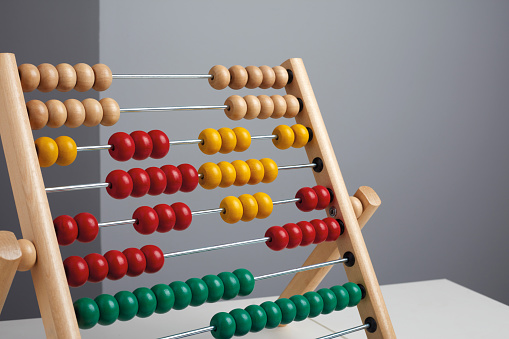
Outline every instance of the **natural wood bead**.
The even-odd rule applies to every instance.
[[[48,114],[48,109],[46,105],[42,101],[38,100],[31,100],[26,103],[30,123],[32,130],[38,130],[43,128],[47,124],[49,115]]]
[[[285,100],[287,105],[287,109],[285,114],[284,115],[285,118],[293,118],[299,113],[300,109],[300,104],[298,99],[294,95],[290,95],[289,94],[282,96]]]
[[[258,114],[258,119],[266,119],[270,117],[273,114],[274,110],[274,103],[272,99],[269,96],[265,95],[260,95],[256,98],[258,98],[261,104],[261,108],[259,116]]]
[[[69,99],[63,102],[67,110],[67,119],[65,123],[65,126],[72,128],[78,127],[82,125],[85,119],[85,109],[83,105],[79,100],[73,99]]]
[[[259,67],[253,66],[248,66],[247,65],[246,70],[248,74],[248,80],[246,86],[246,88],[252,89],[256,88],[260,86],[263,80],[263,74]]]
[[[35,265],[37,257],[36,250],[34,244],[30,241],[26,239],[19,239],[18,244],[22,253],[22,257],[17,269],[19,271],[27,271],[31,269]]]
[[[275,72],[274,71],[271,67],[264,65],[259,67],[262,72],[263,78],[263,79],[262,83],[258,86],[262,89],[266,89],[270,88],[274,85],[276,78]]]
[[[111,126],[118,122],[120,115],[120,108],[118,104],[114,99],[108,98],[104,98],[100,100],[100,101],[103,111],[103,117],[101,121],[101,125],[106,126]]]
[[[67,92],[74,89],[77,81],[77,77],[76,72],[73,66],[69,64],[65,63],[61,63],[56,66],[58,72],[59,78],[58,84],[56,88],[59,91],[63,92]]]
[[[231,67],[230,66],[229,71],[231,78],[229,85],[229,87],[235,90],[237,90],[245,87],[248,81],[248,74],[245,68],[241,66],[237,65],[235,65]]]
[[[95,81],[95,77],[93,69],[87,64],[83,63],[79,63],[73,66],[75,70],[77,75],[77,80],[75,88],[76,91],[83,92],[90,90],[93,86]]]
[[[275,89],[280,89],[286,86],[288,82],[289,76],[288,77],[288,72],[284,67],[280,66],[275,66],[273,68],[276,77],[275,82],[272,87]]]
[[[92,68],[94,72],[95,77],[95,81],[93,87],[94,90],[99,91],[105,91],[111,86],[113,78],[112,77],[112,72],[110,68],[106,65],[104,64],[95,64]]]
[[[101,103],[95,99],[91,98],[87,98],[82,101],[82,104],[85,110],[85,118],[83,124],[84,126],[91,127],[96,126],[100,124],[103,118],[103,109]]]
[[[210,70],[208,74],[213,76],[213,78],[209,78],[209,84],[215,89],[220,90],[224,89],[229,85],[231,76],[229,71],[225,66],[219,65],[214,65]]]
[[[247,112],[247,104],[245,100],[245,99],[238,95],[233,95],[229,97],[225,101],[224,105],[226,105],[229,107],[224,110],[226,115],[232,120],[239,120],[245,117],[245,116]]]
[[[34,90],[39,86],[40,80],[40,73],[38,69],[35,65],[31,64],[21,64],[18,68],[21,84],[23,92],[30,92]]]
[[[44,92],[49,92],[55,90],[58,84],[59,77],[57,69],[52,65],[47,63],[43,63],[37,67],[39,71],[40,75],[40,82],[38,87],[39,91]]]
[[[278,119],[284,116],[287,110],[287,106],[286,101],[281,95],[273,95],[269,98],[271,98],[274,104],[274,111],[272,115],[271,114],[271,118]]]
[[[261,105],[260,101],[256,96],[252,95],[247,95],[243,97],[246,102],[247,106],[247,110],[246,114],[244,118],[249,120],[254,119],[260,114],[261,109]]]
[[[363,210],[363,206],[361,201],[356,197],[354,196],[350,196],[350,200],[352,204],[356,218],[359,218],[362,214]]]
[[[67,111],[65,105],[61,101],[52,99],[53,100],[48,100],[45,104],[48,109],[48,119],[47,126],[53,128],[57,128],[63,126],[67,119]]]

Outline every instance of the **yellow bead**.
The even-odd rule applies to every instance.
[[[216,130],[211,128],[207,128],[199,134],[198,139],[203,140],[199,145],[200,150],[204,153],[210,155],[216,154],[221,148],[222,143],[221,141],[221,137],[220,133]]]
[[[221,147],[219,151],[220,153],[225,154],[232,152],[235,148],[237,144],[237,138],[235,133],[232,129],[228,128],[220,128],[218,131],[221,137],[221,143],[222,141]]]
[[[246,150],[250,147],[251,143],[251,136],[248,130],[244,128],[240,127],[237,127],[233,129],[237,139],[237,143],[234,149],[234,151],[238,152],[242,152]]]
[[[244,194],[238,197],[241,202],[243,207],[243,215],[241,219],[242,221],[247,222],[252,220],[257,216],[258,212],[258,204],[255,198],[251,195],[247,194]]]
[[[250,159],[246,161],[250,169],[251,173],[251,174],[250,178],[248,182],[249,185],[254,185],[258,184],[263,180],[264,176],[264,167],[262,163],[259,160],[255,159]]]
[[[256,218],[261,219],[267,218],[272,212],[273,208],[273,204],[272,200],[268,194],[262,192],[258,192],[253,195],[257,202],[258,206],[258,213],[256,217]]]
[[[264,158],[260,160],[264,168],[264,176],[262,182],[265,183],[270,183],[274,181],[277,178],[278,174],[278,167],[275,161],[271,159],[267,158]]]
[[[277,136],[277,138],[272,140],[275,146],[279,149],[283,150],[287,149],[293,145],[294,143],[295,138],[295,134],[292,129],[289,126],[285,125],[279,125],[273,130],[272,134]]]
[[[200,185],[205,189],[211,190],[217,188],[221,182],[222,178],[222,174],[221,170],[217,164],[210,162],[208,162],[199,167],[198,173],[202,175],[202,176],[199,180]]]
[[[232,224],[240,221],[243,215],[243,207],[241,201],[236,197],[232,196],[228,196],[223,199],[220,204],[220,208],[225,210],[221,214],[221,218],[226,222]]]
[[[69,165],[75,161],[77,154],[77,147],[75,141],[71,138],[67,136],[61,136],[55,139],[58,149],[58,157],[56,163],[61,166],[65,166]]]
[[[39,137],[35,142],[35,144],[38,156],[39,163],[41,167],[48,167],[53,165],[57,161],[58,155],[58,147],[56,142],[52,139],[48,137]]]
[[[294,142],[292,146],[292,147],[296,148],[300,148],[305,146],[308,143],[309,139],[309,132],[306,127],[300,124],[296,124],[290,127],[293,130],[295,138]]]
[[[234,166],[230,163],[225,161],[223,161],[217,164],[220,169],[221,173],[221,181],[219,185],[220,187],[224,188],[232,186],[234,184],[236,177],[236,170]]]
[[[249,181],[251,176],[251,173],[249,165],[244,161],[240,160],[236,160],[231,163],[234,167],[236,172],[236,178],[233,184],[236,186],[242,186],[246,185]]]

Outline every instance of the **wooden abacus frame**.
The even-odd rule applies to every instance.
[[[33,243],[37,251],[37,262],[31,270],[41,315],[47,338],[81,338],[56,236],[30,124],[14,54],[0,52],[0,133],[23,237]],[[349,280],[365,287],[366,296],[357,306],[363,322],[368,316],[376,320],[377,330],[367,334],[369,338],[396,338],[360,229],[372,215],[380,203],[378,196],[369,187],[360,188],[355,195],[362,203],[365,212],[357,219],[341,173],[302,60],[297,58],[288,60],[281,65],[293,73],[293,80],[286,87],[286,92],[302,99],[303,108],[296,118],[296,122],[312,128],[314,138],[305,148],[310,161],[317,157],[323,160],[324,167],[322,171],[314,174],[317,184],[332,188],[334,192],[334,200],[329,207],[328,215],[344,220],[345,232],[336,242],[319,244],[306,261],[305,265],[338,259],[342,253],[350,252],[355,256],[354,266],[345,267]],[[320,269],[298,273],[280,296],[285,297],[314,290],[332,267],[326,267]],[[10,260],[0,260],[0,267],[10,273],[0,276],[0,312],[14,275],[13,269],[19,264],[19,249],[12,245],[8,250],[14,259]],[[4,237],[0,233],[0,245],[11,240],[9,234]],[[337,211],[337,215],[330,215],[333,210]]]

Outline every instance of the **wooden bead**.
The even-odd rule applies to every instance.
[[[308,187],[303,187],[296,193],[295,198],[297,198],[301,200],[296,202],[296,207],[297,205],[298,209],[304,212],[309,212],[315,209],[318,203],[318,197],[316,193],[312,188]]]
[[[289,126],[285,125],[279,125],[273,130],[272,134],[277,136],[277,138],[276,139],[272,139],[273,144],[279,149],[284,150],[289,148],[293,145],[295,140],[295,136],[294,132]]]
[[[40,82],[40,73],[38,69],[35,65],[31,64],[23,64],[18,67],[19,76],[23,92],[30,92],[34,90],[39,86]]]
[[[224,110],[228,118],[232,120],[239,120],[245,117],[245,116],[247,112],[247,104],[245,100],[241,96],[237,95],[233,95],[229,97],[225,101],[224,105],[228,106],[229,107]]]
[[[228,196],[223,199],[220,204],[220,208],[225,210],[221,214],[221,218],[226,222],[232,224],[240,221],[243,215],[243,207],[241,201],[236,197],[232,196]]]
[[[292,147],[296,148],[300,148],[305,146],[309,141],[309,132],[305,126],[301,124],[296,124],[290,127],[293,130],[295,137],[294,143],[293,143]]]
[[[222,139],[220,133],[216,130],[211,128],[207,128],[200,133],[198,137],[202,141],[199,145],[200,150],[205,154],[210,155],[216,154],[221,149],[222,143]]]
[[[363,206],[361,201],[356,197],[352,196],[350,196],[350,200],[352,204],[356,217],[359,218],[362,214],[363,210]]]
[[[65,106],[61,101],[52,99],[53,100],[48,100],[45,104],[48,110],[48,119],[47,126],[54,128],[62,127],[67,120],[67,110]]]
[[[200,166],[198,173],[203,175],[199,180],[200,185],[205,189],[209,190],[214,189],[218,187],[222,180],[222,172],[219,166],[211,162],[207,162]]]
[[[53,165],[56,161],[58,157],[58,147],[55,141],[48,137],[41,137],[35,140],[35,145],[37,153],[39,163],[41,167],[48,167]]]
[[[32,130],[38,130],[42,128],[47,125],[48,119],[48,109],[46,105],[42,101],[38,100],[31,100],[26,104],[30,123]]]
[[[237,144],[237,138],[235,133],[232,129],[223,127],[225,128],[220,128],[218,131],[221,137],[221,147],[219,151],[219,152],[223,154],[227,154],[233,151],[235,148]]]
[[[250,185],[254,185],[258,184],[263,181],[264,175],[264,167],[262,163],[259,160],[255,159],[250,159],[246,161],[250,169],[251,174],[248,183]]]
[[[259,95],[257,98],[259,99],[261,106],[260,114],[259,114],[257,118],[260,119],[266,119],[270,117],[273,114],[274,110],[274,103],[272,99],[269,96],[265,95]]]
[[[95,81],[95,77],[93,69],[87,64],[83,63],[79,63],[73,66],[76,72],[77,78],[75,90],[79,92],[84,92],[90,90],[93,86]]]
[[[31,269],[35,265],[37,257],[36,251],[35,247],[32,242],[26,239],[19,239],[18,244],[22,253],[22,257],[17,270],[20,271],[27,271]]]
[[[238,197],[241,202],[243,207],[243,214],[241,220],[245,222],[246,222],[250,221],[254,219],[258,213],[258,205],[256,200],[252,195],[248,194],[244,194]]]
[[[77,148],[76,144],[73,139],[67,136],[61,136],[57,138],[56,137],[55,141],[58,147],[58,157],[56,163],[61,166],[67,166],[74,162],[76,158],[77,154]]]
[[[284,116],[287,110],[287,106],[286,101],[281,95],[273,95],[269,98],[271,98],[274,104],[274,111],[272,115],[271,114],[271,118],[278,119]]]
[[[295,96],[287,94],[282,97],[286,100],[287,107],[286,112],[284,115],[285,118],[294,118],[300,111],[300,105],[299,101]]]
[[[256,200],[257,201],[259,210],[257,215],[256,218],[261,219],[267,218],[272,212],[273,210],[273,204],[272,200],[268,194],[262,192],[258,192],[253,195]]]
[[[76,72],[73,66],[69,64],[65,63],[61,63],[56,66],[58,72],[59,78],[58,84],[56,88],[59,91],[63,92],[67,92],[75,88],[77,80]]]
[[[276,77],[274,84],[271,86],[275,89],[280,89],[286,86],[288,82],[289,77],[288,72],[284,67],[280,66],[274,66],[273,69],[275,73],[275,77]]]
[[[39,71],[40,75],[40,82],[38,87],[39,91],[44,92],[49,92],[55,90],[58,84],[59,78],[58,72],[56,68],[52,65],[47,63],[43,63],[37,67]]]
[[[230,74],[229,70],[225,67],[221,65],[214,65],[210,70],[208,74],[214,76],[211,78],[209,78],[209,83],[214,89],[221,90],[225,88],[229,85],[230,81]]]
[[[279,226],[272,226],[266,231],[265,236],[271,238],[266,243],[268,247],[275,251],[279,251],[286,248],[289,243],[289,236],[287,232],[283,227]]]
[[[247,70],[243,67],[239,65],[236,65],[229,68],[229,71],[231,78],[229,85],[229,87],[235,90],[237,90],[245,87],[248,81],[248,75]]]
[[[248,66],[247,65],[246,70],[248,74],[248,79],[247,83],[245,87],[251,89],[253,89],[258,87],[262,84],[263,78],[263,74],[259,67],[253,66]]]
[[[108,89],[111,85],[112,81],[112,72],[110,68],[106,65],[104,64],[96,64],[92,67],[93,73],[94,71],[95,83],[94,81],[93,89],[97,91],[104,91]]]
[[[278,174],[278,167],[275,161],[269,158],[264,158],[259,160],[262,164],[264,168],[264,176],[262,182],[265,183],[270,183],[274,181],[277,178]]]
[[[111,126],[117,123],[119,119],[120,115],[120,108],[118,104],[114,99],[108,98],[104,98],[99,101],[102,107],[103,112],[103,116],[101,121],[101,125],[106,126]]]
[[[251,171],[249,165],[244,161],[240,160],[236,160],[231,163],[234,166],[236,174],[236,177],[234,182],[233,185],[238,186],[243,186],[247,184],[250,179],[251,175]]]
[[[180,189],[181,192],[191,192],[198,186],[199,180],[198,173],[197,171],[192,165],[184,163],[177,166],[178,169],[181,173],[182,179],[182,183]]]
[[[103,109],[101,103],[95,99],[91,98],[87,98],[82,101],[82,104],[85,110],[85,119],[83,123],[84,126],[91,127],[96,126],[102,122],[103,116]]]
[[[221,181],[219,185],[219,187],[225,188],[228,187],[232,186],[235,181],[236,177],[236,172],[235,168],[231,163],[224,161],[222,161],[217,164],[220,169],[221,173]]]
[[[250,147],[251,141],[252,141],[251,136],[248,130],[242,127],[237,127],[233,128],[233,130],[234,134],[235,132],[237,142],[235,147],[234,150],[236,152],[242,152],[246,150]]]
[[[79,100],[73,99],[69,99],[63,102],[65,106],[67,111],[67,119],[64,125],[70,128],[75,128],[81,126],[85,120],[86,115],[85,113],[85,109],[83,105]]]
[[[265,65],[259,67],[262,73],[263,77],[262,83],[258,86],[262,89],[266,89],[271,88],[274,84],[276,77],[274,70],[270,67]]]
[[[261,105],[260,101],[256,96],[252,95],[247,95],[243,97],[246,102],[247,106],[247,110],[246,114],[244,118],[249,120],[254,119],[260,114],[261,109]]]

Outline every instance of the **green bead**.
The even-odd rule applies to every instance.
[[[245,309],[250,316],[252,321],[252,326],[250,330],[252,333],[258,332],[265,328],[265,327],[267,323],[267,315],[265,311],[261,306],[255,305],[251,305],[245,308]]]
[[[321,289],[316,292],[321,296],[324,303],[322,314],[328,314],[332,313],[335,309],[337,305],[337,299],[335,295],[331,290],[326,288]]]
[[[234,318],[229,314],[225,312],[216,313],[212,318],[210,322],[210,326],[214,326],[215,330],[211,331],[212,336],[217,339],[228,339],[232,338],[235,332],[236,328],[236,324]]]
[[[127,321],[132,319],[138,312],[138,301],[135,295],[128,291],[121,291],[117,293],[114,296],[117,301],[119,306],[119,315],[118,319],[121,321]]]
[[[118,319],[119,315],[119,306],[117,301],[112,295],[106,294],[102,294],[97,297],[94,300],[98,306],[99,310],[100,317],[99,318],[98,323],[102,325],[109,325],[113,323]]]
[[[209,303],[213,303],[218,301],[223,297],[224,291],[225,290],[224,285],[222,281],[218,276],[214,275],[207,275],[202,278],[202,279],[206,284],[208,288],[208,295],[207,302]]]
[[[81,298],[74,302],[74,308],[79,327],[83,329],[89,329],[95,326],[98,322],[100,317],[99,308],[95,301],[89,298]]]
[[[266,301],[260,305],[264,310],[266,313],[267,317],[267,321],[266,328],[269,329],[275,328],[279,326],[281,324],[282,316],[281,310],[277,304],[271,301]]]
[[[297,311],[296,306],[292,301],[286,298],[282,298],[275,301],[275,302],[279,307],[281,311],[282,315],[282,317],[281,324],[285,325],[290,323],[293,322],[296,316]]]
[[[222,299],[227,300],[233,299],[234,298],[239,294],[240,290],[240,284],[238,279],[233,273],[229,272],[223,272],[219,274],[218,275],[218,276],[222,281],[224,285],[224,293]]]
[[[337,311],[339,311],[345,309],[348,305],[350,300],[348,291],[342,286],[338,285],[334,286],[329,289],[336,295],[337,301],[337,305],[335,309]]]
[[[310,313],[310,304],[308,300],[304,296],[300,295],[295,295],[289,298],[295,304],[296,308],[296,314],[295,321],[300,321],[304,320],[308,318]]]
[[[175,301],[173,307],[174,309],[179,310],[184,309],[190,305],[192,298],[192,293],[190,288],[185,282],[179,281],[175,281],[169,284],[170,287],[173,291],[175,295]]]
[[[251,294],[254,289],[255,285],[255,282],[254,277],[252,273],[246,269],[241,268],[234,271],[233,270],[233,274],[238,278],[240,284],[240,288],[239,295],[242,296],[246,296],[250,294]]]
[[[157,300],[155,294],[149,288],[145,287],[141,287],[132,292],[137,297],[139,307],[138,311],[137,316],[141,318],[145,318],[148,317],[154,313],[157,306]]]
[[[175,296],[173,291],[168,285],[164,284],[157,284],[151,288],[151,289],[155,296],[157,301],[157,305],[155,311],[156,313],[161,314],[170,311],[174,304],[175,300]]]
[[[362,297],[362,293],[360,288],[357,284],[350,282],[346,282],[343,286],[347,291],[349,295],[349,302],[348,307],[352,307],[355,306],[361,301]]]
[[[199,306],[203,304],[204,304],[208,297],[209,292],[206,283],[202,280],[198,278],[191,278],[186,281],[186,284],[190,287],[192,295],[192,298],[190,304],[192,306]]]
[[[236,325],[236,329],[234,335],[237,336],[243,336],[247,334],[250,330],[252,327],[252,321],[250,316],[248,312],[242,309],[238,308],[229,312],[229,313],[234,319]]]
[[[322,310],[323,310],[324,304],[322,297],[316,292],[311,291],[305,293],[304,296],[308,301],[310,305],[310,311],[309,318],[312,318],[317,316],[321,314]]]

